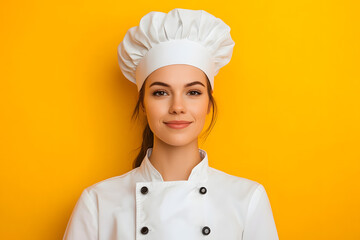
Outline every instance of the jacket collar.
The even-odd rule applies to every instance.
[[[146,181],[164,181],[161,175],[157,170],[152,164],[149,159],[152,152],[153,148],[148,148],[144,158],[139,168],[139,169],[141,173],[144,177]],[[202,160],[193,168],[187,181],[206,181],[207,179],[208,165],[208,158],[207,153],[204,149],[199,149],[199,152]]]

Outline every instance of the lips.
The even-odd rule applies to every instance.
[[[176,129],[181,129],[186,127],[190,125],[192,123],[188,121],[167,121],[169,122],[164,122],[168,127]]]
[[[164,123],[169,124],[187,124],[192,122],[186,121],[169,121]]]

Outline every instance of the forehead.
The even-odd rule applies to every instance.
[[[172,65],[165,66],[156,70],[149,75],[146,81],[148,87],[152,82],[159,81],[164,82],[173,85],[183,85],[195,81],[201,81],[206,87],[206,81],[207,79],[205,73],[200,69],[196,67],[190,65],[182,64],[174,64]]]

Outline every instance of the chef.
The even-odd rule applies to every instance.
[[[252,180],[228,174],[209,166],[209,156],[205,150],[198,148],[198,137],[204,126],[205,118],[215,106],[212,94],[214,87],[214,77],[220,69],[230,61],[234,45],[230,35],[230,27],[221,20],[203,10],[193,10],[176,8],[167,13],[151,12],[145,15],[138,26],[129,29],[118,48],[118,59],[121,71],[127,79],[136,84],[139,94],[136,110],[144,113],[147,123],[143,133],[143,142],[138,155],[134,162],[134,169],[122,175],[104,180],[84,189],[73,210],[64,235],[64,240],[242,240],[277,240],[278,236],[268,196],[263,185]],[[230,161],[230,159],[217,159],[221,161]],[[237,157],[235,150],[233,156]]]

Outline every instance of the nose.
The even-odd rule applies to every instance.
[[[181,95],[177,95],[173,94],[173,97],[172,97],[169,109],[169,113],[172,114],[174,114],[185,113],[186,107],[185,109],[184,100]]]

